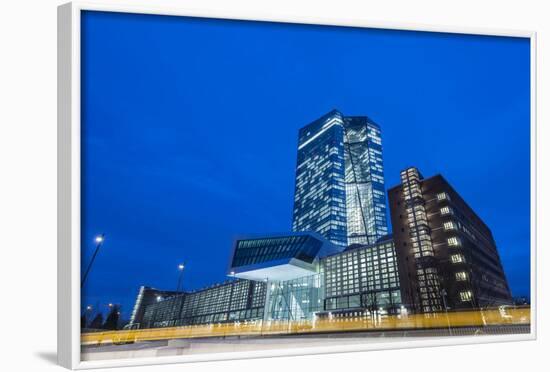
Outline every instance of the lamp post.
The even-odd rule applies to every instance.
[[[90,262],[82,278],[81,285],[81,289],[84,285],[87,277],[91,269],[93,263],[98,253],[100,248],[102,245],[104,241],[104,234],[102,234],[95,237],[94,240],[96,244],[96,247],[94,253]]]
[[[83,313],[83,317],[84,316],[86,317],[91,316],[93,309],[94,308],[90,305],[87,305]]]
[[[91,318],[91,314],[93,309],[91,305],[87,305],[81,317],[81,327],[82,329],[87,328]]]
[[[450,323],[448,315],[448,311],[446,299],[447,293],[445,289],[441,289],[440,294],[442,298],[445,311],[446,317],[449,333],[450,336],[452,336],[452,332]]]
[[[185,263],[180,263],[178,266],[178,270],[180,273],[178,279],[177,288],[175,289],[179,292],[181,290],[183,274],[185,267]]]

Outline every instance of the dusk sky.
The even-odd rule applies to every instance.
[[[82,19],[82,249],[84,269],[94,251],[93,237],[100,232],[107,236],[83,290],[83,306],[90,304],[105,311],[109,302],[121,304],[124,318],[128,318],[140,285],[172,290],[176,289],[179,263],[185,260],[184,289],[196,289],[225,280],[231,244],[235,236],[291,231],[298,130],[335,107],[346,115],[368,115],[382,127],[386,189],[399,183],[399,170],[415,165],[427,177],[441,172],[492,230],[513,295],[529,295],[530,259],[530,39],[413,32],[95,12],[84,12]]]

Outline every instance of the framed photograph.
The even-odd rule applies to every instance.
[[[269,17],[256,14],[223,14],[175,9],[72,2],[58,8],[58,309],[58,363],[73,369],[492,342],[535,339],[535,135],[535,32],[484,30],[371,23],[359,20]]]

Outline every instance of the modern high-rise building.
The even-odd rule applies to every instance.
[[[447,181],[440,175],[424,179],[416,168],[409,168],[401,172],[401,184],[388,190],[394,239],[398,261],[403,305],[415,312],[432,312],[457,309],[489,307],[512,303],[510,292],[491,231]]]
[[[409,168],[401,172],[401,183],[388,191],[393,233],[388,234],[380,128],[367,117],[347,117],[336,111],[332,111],[300,130],[292,232],[235,239],[227,273],[234,281],[191,292],[178,293],[141,287],[128,328],[148,328],[235,322],[314,321],[325,318],[361,317],[376,320],[389,314],[407,318],[409,314],[430,313],[462,309],[491,308],[513,303],[510,292],[491,231],[446,180],[440,175],[424,179],[416,168]]]
[[[388,233],[386,214],[386,203],[382,157],[381,128],[366,116],[354,117],[345,117],[338,110],[334,110],[299,130],[295,193],[293,215],[293,231],[312,231],[317,232],[336,245],[343,247],[356,243],[363,244],[372,244]]]
[[[381,132],[379,126],[365,116],[357,117],[344,117],[344,142],[346,198],[347,227],[348,245],[357,244],[373,244],[380,238],[388,234],[386,211],[386,196],[382,152]]]
[[[343,247],[347,245],[347,226],[345,178],[344,143],[344,122],[342,114],[337,111],[332,111],[303,128],[299,132],[293,219],[293,231],[314,231],[320,234],[333,243]]]

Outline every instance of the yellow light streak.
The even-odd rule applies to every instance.
[[[256,321],[236,323],[222,323],[202,325],[159,328],[127,330],[85,333],[81,335],[81,345],[118,344],[145,341],[213,337],[278,335],[357,331],[382,331],[469,327],[520,325],[530,325],[530,307],[508,308],[504,310],[495,309],[478,311],[443,312],[431,314],[371,316],[345,317],[332,317],[310,321]]]

